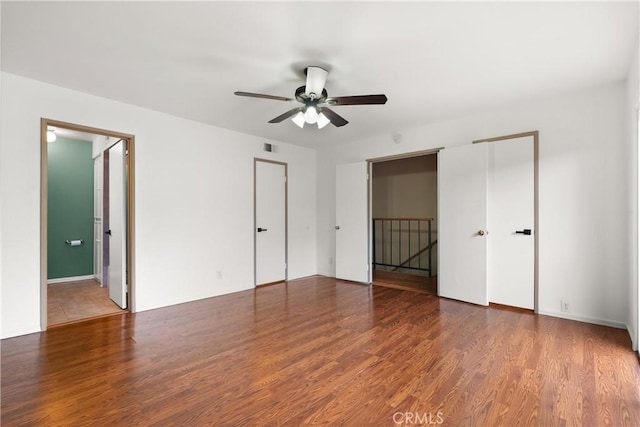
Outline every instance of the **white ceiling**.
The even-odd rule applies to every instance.
[[[2,69],[8,72],[261,137],[313,147],[357,139],[370,134],[400,131],[410,126],[470,114],[482,110],[623,79],[627,73],[638,38],[638,2],[532,2],[252,2],[1,2]],[[300,129],[288,120],[277,125],[266,122],[293,107],[290,103],[233,96],[235,90],[292,97],[296,88],[304,83],[303,68],[308,65],[323,65],[331,70],[325,87],[331,96],[385,93],[389,100],[385,106],[345,106],[333,108],[351,123],[339,129],[330,125],[320,131],[311,126]]]

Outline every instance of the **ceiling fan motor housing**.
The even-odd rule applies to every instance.
[[[305,69],[306,80],[305,91],[307,97],[312,98],[318,98],[322,95],[328,74],[327,70],[323,68],[315,66],[310,66]]]
[[[296,100],[302,103],[307,104],[308,101],[311,101],[311,99],[306,93],[306,86],[301,86],[296,90],[295,95]],[[316,104],[323,102],[327,99],[328,95],[326,89],[323,89],[321,95],[313,100]]]

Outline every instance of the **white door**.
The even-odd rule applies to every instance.
[[[336,278],[365,283],[370,283],[369,271],[368,220],[368,166],[366,162],[359,163],[338,165],[336,171],[336,255],[335,261],[336,271]]]
[[[106,232],[109,239],[109,254],[108,277],[109,296],[120,308],[127,309],[126,262],[126,190],[124,141],[119,141],[108,149],[108,173],[109,179],[108,196],[109,228]]]
[[[103,245],[103,229],[102,225],[103,209],[102,203],[103,201],[103,158],[101,154],[94,161],[94,276],[99,283],[103,284],[102,273],[103,275],[103,255],[102,251]]]
[[[487,264],[487,173],[488,160],[487,144],[474,144],[460,147],[447,148],[438,152],[438,209],[439,231],[438,241],[439,255],[438,292],[440,296],[482,305],[488,305]]]
[[[255,285],[262,285],[286,280],[286,168],[285,164],[256,160],[255,165],[255,252]]]
[[[534,307],[534,192],[533,136],[524,137],[481,144],[489,147],[489,217],[488,229],[490,233],[488,237],[489,250],[488,269],[489,297],[490,302],[530,309]]]

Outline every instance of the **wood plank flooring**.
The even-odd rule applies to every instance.
[[[640,367],[626,331],[538,315],[481,307],[439,298],[432,295],[347,283],[324,277],[314,277],[150,311],[102,318],[2,341],[1,421],[3,426],[120,425],[324,425],[367,426],[427,424],[442,421],[443,425],[640,426]]]
[[[49,327],[61,324],[78,321],[84,319],[120,313],[124,312],[109,298],[108,288],[101,286],[95,279],[69,282],[48,285],[48,295],[47,302],[48,310],[47,314]]]
[[[422,293],[427,293],[437,295],[437,276],[430,277],[390,271],[380,270],[374,270],[373,275],[373,285],[382,286]]]

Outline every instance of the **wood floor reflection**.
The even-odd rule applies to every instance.
[[[442,421],[444,425],[496,426],[501,425],[577,426],[640,425],[640,368],[626,331],[567,320],[462,303],[429,295],[382,287],[360,285],[323,277],[315,277],[134,314],[107,317],[63,326],[42,333],[2,340],[1,425],[298,425],[313,424],[354,426],[408,424],[406,420]]]
[[[416,292],[437,295],[437,276],[422,276],[414,274],[404,273],[392,271],[378,270],[374,270],[373,275],[373,284],[375,285]]]

